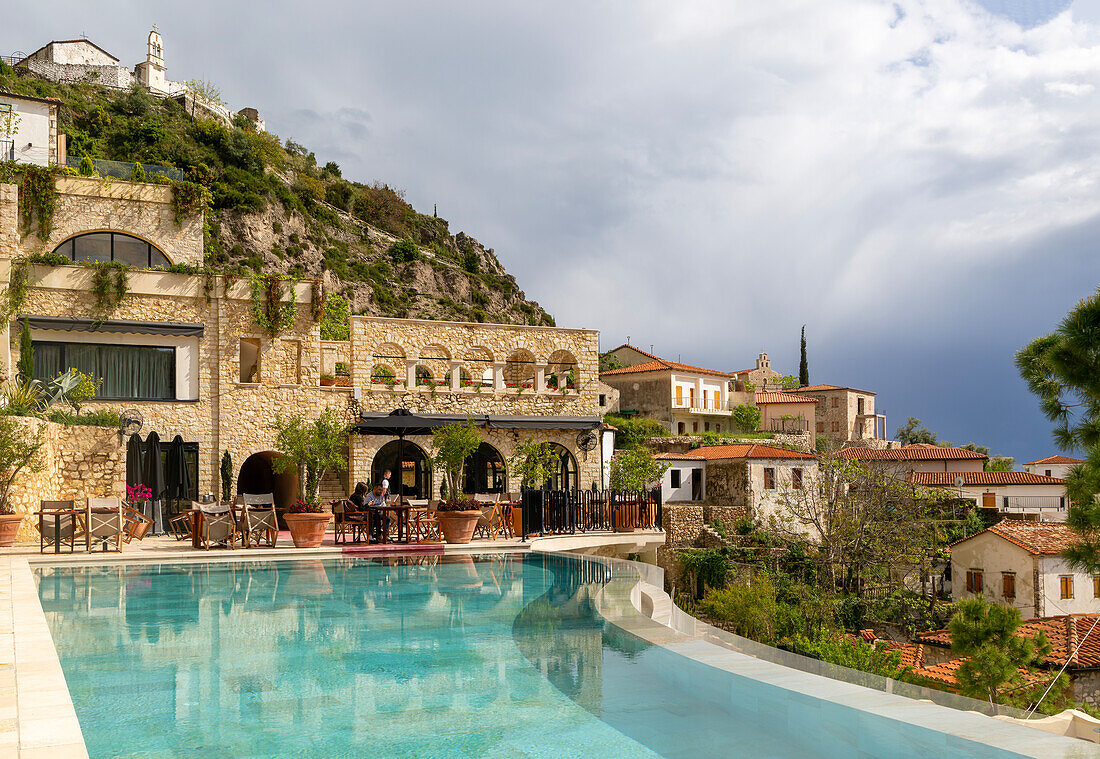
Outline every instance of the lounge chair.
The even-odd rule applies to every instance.
[[[121,546],[125,535],[126,523],[123,513],[122,499],[115,497],[106,498],[88,498],[87,502],[84,525],[87,550],[91,552],[93,543],[97,541],[101,544],[103,551],[107,551],[109,545],[112,541],[115,546],[114,550],[121,551]]]
[[[273,503],[250,505],[246,500],[250,497],[246,496],[240,512],[240,527],[242,534],[242,543],[245,547],[252,546],[259,546],[261,541],[265,541],[269,547],[276,547],[278,535],[277,517]]]
[[[80,524],[77,514],[73,513],[74,507],[74,501],[70,500],[62,501],[48,501],[42,500],[40,504],[40,509],[38,513],[38,529],[40,533],[40,552],[44,552],[46,548],[53,547],[59,552],[61,547],[67,545],[72,553],[75,549],[75,542],[80,530]]]
[[[213,504],[200,504],[192,501],[192,507],[202,512],[201,527],[199,531],[199,544],[201,548],[208,549],[213,545],[226,545],[230,548],[234,548],[238,534],[237,525],[230,506]]]
[[[146,536],[153,525],[153,520],[146,516],[140,511],[124,503],[122,509],[124,524],[124,534],[123,541],[128,544],[133,540],[141,540]]]

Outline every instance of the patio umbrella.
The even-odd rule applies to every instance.
[[[139,435],[135,434],[130,437],[127,445],[126,464],[126,484],[129,486],[143,485],[142,441]]]
[[[144,484],[151,489],[152,496],[147,509],[152,512],[145,515],[153,520],[153,534],[163,534],[163,516],[161,500],[164,496],[166,488],[159,436],[154,430],[148,436],[145,443],[144,476]]]
[[[180,500],[189,499],[192,490],[191,473],[187,464],[183,439],[181,435],[176,435],[169,444],[165,474],[166,492],[166,498],[176,502],[177,511]]]
[[[398,465],[400,469],[404,451],[404,439],[406,435],[429,434],[434,430],[443,426],[448,422],[443,420],[415,415],[407,409],[401,408],[392,411],[389,415],[377,417],[362,417],[354,430],[360,434],[383,435],[396,435],[399,441],[398,454]],[[403,495],[404,488],[402,472],[398,471],[395,478],[400,485],[398,495]]]

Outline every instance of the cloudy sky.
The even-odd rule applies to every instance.
[[[283,2],[43,2],[13,2],[0,29],[0,54],[32,50],[47,41],[86,35],[131,65],[143,58],[147,28],[159,24],[171,79],[214,79],[233,107],[259,107],[270,130],[311,147],[321,161],[336,160],[349,178],[401,186],[419,210],[438,213],[495,250],[526,292],[565,325],[599,328],[605,349],[626,340],[674,359],[730,370],[749,367],[764,348],[777,368],[797,374],[799,327],[807,324],[812,380],[875,390],[891,431],[912,414],[952,442],[979,441],[1023,461],[1053,452],[1047,424],[1015,373],[1011,357],[1028,339],[1050,330],[1074,302],[1096,290],[1100,270],[1095,250],[1100,226],[1100,0],[907,0],[598,2]]]

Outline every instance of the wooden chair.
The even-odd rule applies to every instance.
[[[38,513],[38,528],[40,535],[40,552],[44,552],[46,548],[51,547],[59,548],[68,544],[70,553],[75,551],[75,544],[79,531],[80,524],[77,515],[73,512],[75,504],[73,500],[59,501],[48,501],[42,500],[40,504],[40,509]]]
[[[189,510],[181,513],[169,519],[169,531],[178,542],[192,537],[193,525],[193,512]]]
[[[412,514],[410,521],[417,542],[442,542],[442,537],[439,526],[437,507],[440,501],[436,500],[426,500],[424,509],[416,511]]]
[[[102,546],[102,551],[107,551],[109,545],[112,541],[115,546],[114,550],[120,551],[126,528],[122,500],[116,497],[106,498],[88,498],[85,513],[85,539],[88,552],[92,550],[92,543],[98,541]]]
[[[207,550],[213,545],[227,545],[230,549],[234,548],[238,534],[237,525],[232,511],[232,507],[228,505],[206,505],[192,502],[192,507],[202,511],[201,527],[199,533],[199,543],[200,547]]]
[[[499,503],[500,494],[475,494],[474,501],[479,504],[482,514],[475,529],[475,534],[495,540],[501,530],[501,515]]]
[[[334,516],[334,543],[345,543],[349,542],[358,543],[362,541],[364,532],[368,526],[369,515],[363,512],[358,511],[353,503],[346,499],[336,499],[331,502],[332,511]]]
[[[133,540],[141,540],[146,536],[153,525],[153,520],[146,516],[140,511],[135,508],[124,503],[123,506],[123,517],[125,524],[123,541],[128,544]]]
[[[240,513],[240,527],[242,535],[242,543],[245,547],[254,546],[258,547],[263,540],[268,546],[275,547],[277,542],[278,534],[277,518],[273,501],[269,504],[257,505],[248,505],[246,495],[246,501],[242,506]]]

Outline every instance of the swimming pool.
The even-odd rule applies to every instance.
[[[125,757],[597,757],[895,757],[910,756],[1003,757],[1019,755],[708,666],[608,623],[598,608],[604,588],[629,586],[607,563],[565,556],[506,554],[376,559],[344,557],[262,562],[218,562],[39,568],[39,593],[91,757]],[[1078,743],[1084,755],[1094,755],[1089,744]]]

